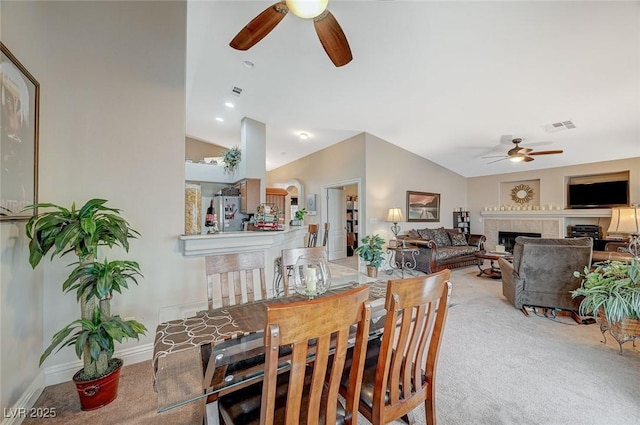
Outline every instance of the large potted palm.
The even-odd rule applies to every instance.
[[[117,397],[117,389],[122,360],[114,358],[114,341],[120,342],[126,338],[137,338],[146,332],[145,326],[134,320],[124,320],[117,315],[112,315],[110,304],[114,291],[120,293],[130,282],[137,283],[137,277],[142,276],[137,262],[122,260],[98,260],[98,248],[102,246],[112,247],[119,246],[129,251],[129,238],[134,238],[139,234],[119,215],[120,210],[106,206],[106,199],[92,199],[79,209],[73,203],[70,209],[48,203],[37,204],[30,208],[54,209],[32,216],[25,227],[29,240],[30,264],[34,268],[39,264],[44,256],[51,252],[51,259],[74,253],[78,261],[71,264],[76,266],[62,285],[64,293],[75,292],[80,306],[80,318],[67,325],[53,336],[51,343],[40,358],[40,366],[56,347],[74,346],[76,355],[83,360],[83,368],[74,375],[73,379],[77,387],[82,410],[93,410],[108,404]]]
[[[620,346],[620,352],[622,352],[622,343],[640,338],[640,261],[634,258],[628,261],[607,261],[595,264],[593,268],[586,267],[583,272],[575,271],[574,275],[583,279],[580,287],[571,292],[573,298],[582,297],[579,308],[582,315],[592,315],[599,324],[603,335],[608,330]]]

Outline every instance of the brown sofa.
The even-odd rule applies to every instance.
[[[610,242],[605,245],[604,251],[593,251],[592,259],[592,263],[606,261],[626,261],[632,259],[633,255],[628,251],[628,242]]]
[[[592,241],[590,237],[555,239],[536,238],[520,236],[516,238],[513,250],[513,263],[502,258],[498,259],[502,275],[503,295],[516,309],[521,309],[525,306],[545,307],[576,311],[579,305],[579,299],[572,299],[570,291],[577,289],[580,285],[581,279],[574,276],[573,271],[582,271],[590,265],[592,253]]]
[[[445,269],[449,269],[478,264],[474,254],[484,249],[485,235],[460,233],[460,229],[446,229],[441,227],[437,229],[413,229],[404,235],[399,235],[398,239],[406,244],[415,245],[420,249],[416,259],[416,269],[425,273],[432,273]]]

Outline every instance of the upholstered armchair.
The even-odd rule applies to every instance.
[[[573,271],[583,271],[585,267],[590,265],[592,253],[592,241],[590,237],[559,239],[546,239],[520,236],[516,238],[513,250],[513,264],[500,257],[499,262],[502,273],[503,294],[509,302],[513,304],[515,308],[521,309],[525,306],[533,306],[577,311],[580,299],[572,299],[570,292],[579,287],[581,280],[573,276]]]

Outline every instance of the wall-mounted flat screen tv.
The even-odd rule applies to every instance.
[[[585,184],[568,184],[568,201],[567,203],[569,208],[605,208],[629,205],[629,181],[610,181],[606,182],[600,182]]]

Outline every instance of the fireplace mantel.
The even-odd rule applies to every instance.
[[[532,210],[488,211],[481,211],[481,217],[501,219],[499,218],[518,219],[533,218],[537,219],[552,218],[570,218],[591,217],[595,218],[606,217],[611,217],[611,209],[597,208],[599,209],[574,209],[552,210]]]
[[[611,209],[566,209],[564,210],[521,210],[499,211],[482,211],[481,215],[484,226],[484,233],[487,239],[486,246],[491,250],[498,242],[498,231],[505,231],[531,233],[539,233],[544,238],[565,238],[567,226],[575,219],[593,222],[599,222],[599,218],[606,218],[605,226],[611,216]]]

